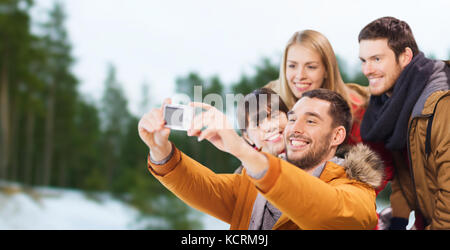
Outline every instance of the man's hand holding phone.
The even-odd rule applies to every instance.
[[[206,139],[219,149],[233,155],[239,159],[247,170],[251,173],[257,174],[268,168],[268,162],[265,156],[252,149],[236,132],[228,121],[225,115],[215,108],[207,104],[201,103],[191,103],[190,106],[180,105],[171,105],[171,99],[166,99],[161,108],[152,110],[141,118],[138,127],[140,137],[150,149],[150,156],[153,161],[162,161],[168,157],[172,150],[172,145],[168,139],[170,134],[171,129],[187,130],[189,136],[197,136],[199,141]],[[192,117],[194,108],[202,108],[204,111]]]
[[[189,106],[196,108],[200,108],[205,111],[193,117],[191,128],[187,131],[189,136],[197,136],[199,141],[206,139],[207,140],[220,150],[231,154],[237,157],[242,153],[243,147],[247,146],[251,149],[245,142],[236,132],[228,121],[226,115],[212,106],[204,103],[192,102]]]
[[[166,105],[171,105],[171,99],[166,99],[163,104],[161,108],[153,109],[148,113],[143,116],[139,122],[138,127],[139,134],[144,143],[149,147],[151,159],[155,161],[161,161],[166,158],[170,155],[172,149],[172,145],[168,140],[170,133],[170,128],[166,127],[166,123],[164,117],[164,109]]]
[[[194,102],[190,104],[193,107],[202,108],[205,112],[198,114],[193,118],[191,127],[188,131],[188,136],[197,136],[200,141],[205,139],[212,143],[216,147],[220,150],[231,154],[240,160],[249,173],[255,176],[257,176],[268,169],[269,165],[267,158],[262,154],[253,149],[249,144],[245,142],[243,138],[239,136],[228,121],[226,115],[215,108],[207,104]]]

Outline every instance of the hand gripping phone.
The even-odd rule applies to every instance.
[[[191,125],[192,120],[193,116],[193,107],[187,106],[188,105],[173,104],[169,104],[164,106],[164,110],[163,115],[164,119],[166,122],[165,126],[174,130],[180,130],[187,131]]]

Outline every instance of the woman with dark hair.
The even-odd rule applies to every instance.
[[[289,111],[286,105],[279,95],[269,88],[261,88],[256,90],[245,96],[243,102],[238,105],[237,115],[239,126],[239,128],[243,138],[254,148],[258,151],[266,152],[273,155],[283,157],[285,150],[285,144],[283,138],[283,132],[287,122],[287,112]],[[241,173],[243,167],[241,166],[235,170],[235,173]]]

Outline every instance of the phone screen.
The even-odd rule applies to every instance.
[[[183,125],[183,110],[182,108],[170,107],[166,107],[165,110],[165,116],[164,118],[167,123],[167,125],[173,126],[177,126],[182,127]]]

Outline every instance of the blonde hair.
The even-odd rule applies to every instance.
[[[322,34],[313,30],[306,30],[295,32],[288,42],[284,50],[280,68],[279,83],[274,86],[276,84],[271,84],[273,88],[282,98],[290,110],[293,107],[297,100],[288,85],[288,82],[286,78],[286,66],[287,54],[290,47],[295,44],[299,44],[319,53],[326,70],[326,76],[321,87],[327,89],[334,91],[342,95],[351,108],[351,103],[344,83],[340,74],[336,57],[331,45],[327,38]]]

